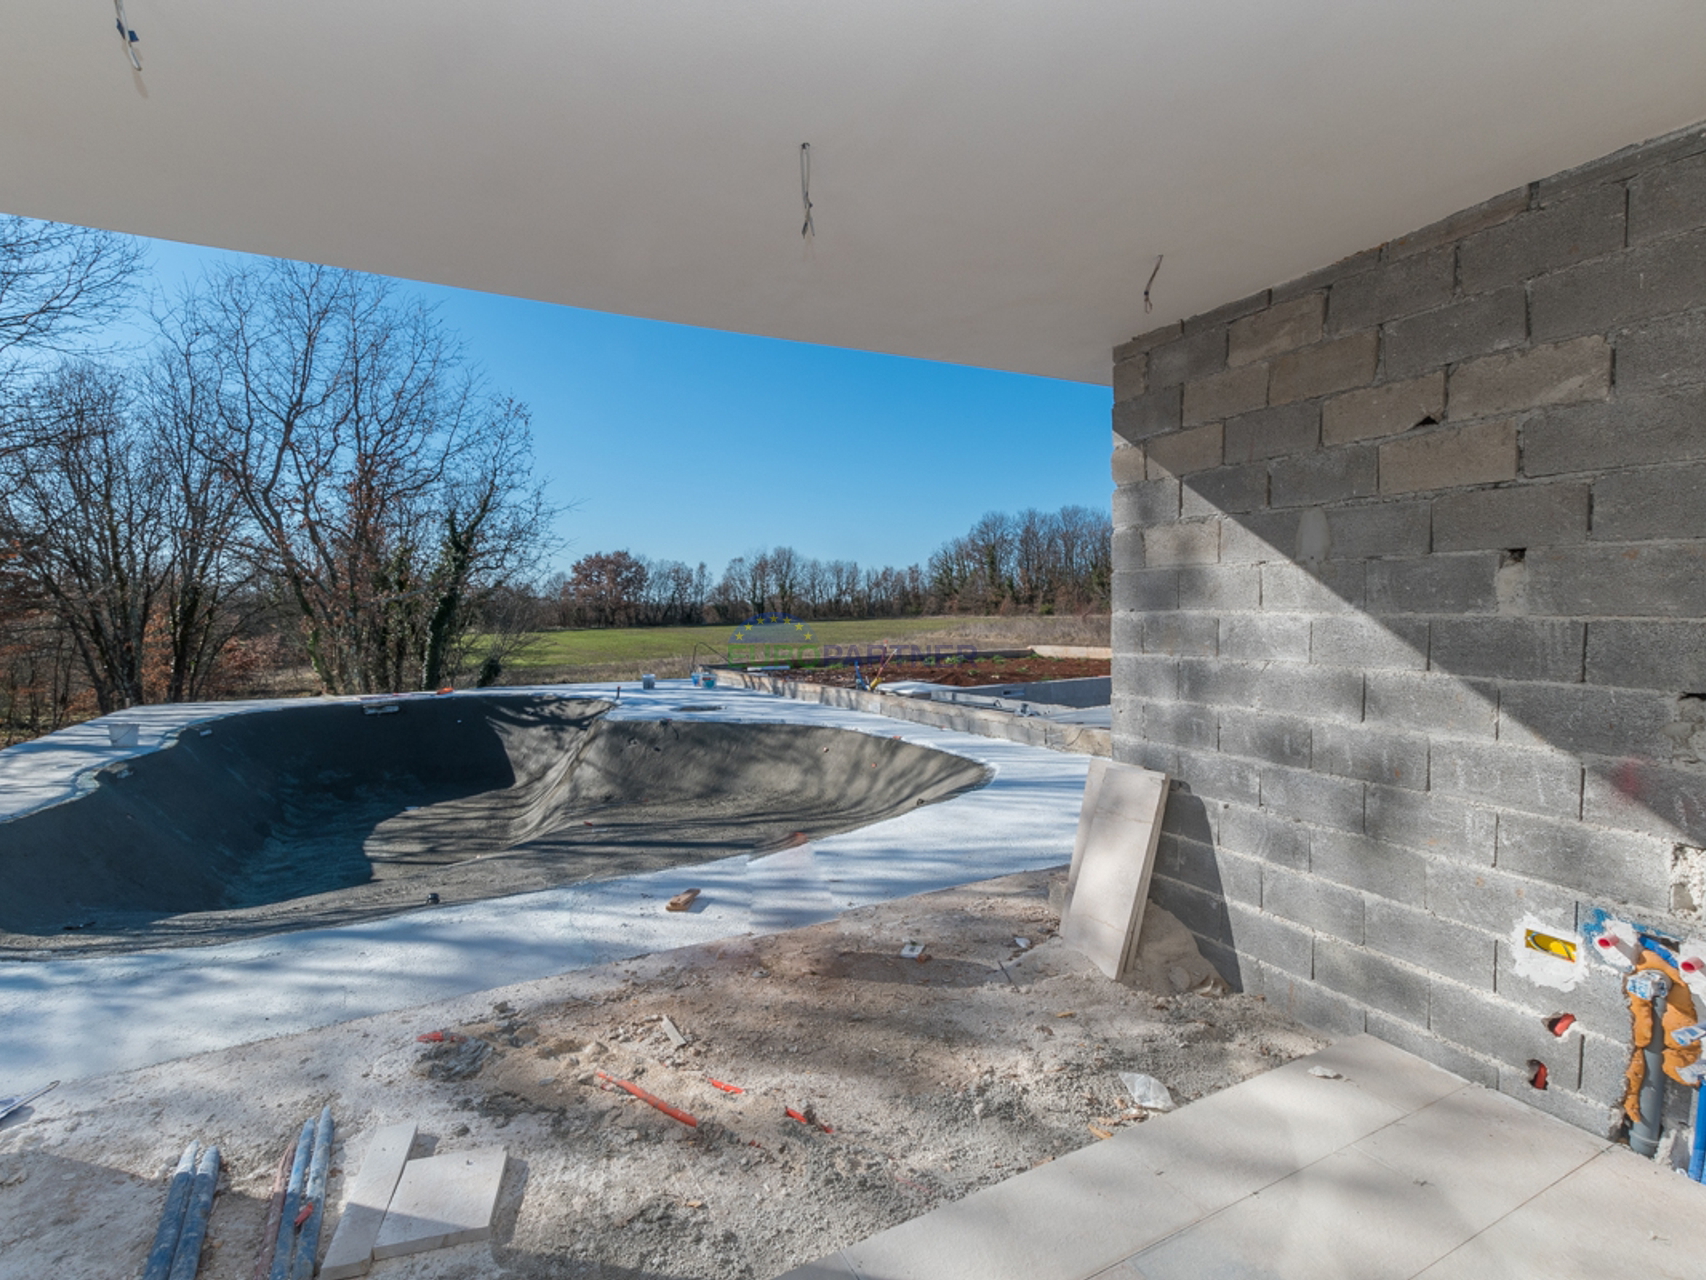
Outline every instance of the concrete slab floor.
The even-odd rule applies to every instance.
[[[1457,1078],[1370,1036],[1358,1036],[1117,1135],[788,1273],[782,1280],[1405,1280],[1597,1280],[1626,1274],[1675,1280],[1698,1276],[1706,1248],[1706,1188],[1515,1101]]]

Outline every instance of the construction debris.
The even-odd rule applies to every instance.
[[[1162,1082],[1147,1074],[1123,1072],[1118,1075],[1128,1097],[1134,1106],[1147,1110],[1170,1111],[1176,1106],[1170,1092]]]
[[[660,1021],[661,1029],[675,1047],[685,1047],[688,1042],[686,1037],[669,1017],[663,1016]]]
[[[372,1248],[376,1260],[488,1239],[507,1158],[505,1147],[487,1147],[438,1155],[406,1162]]]
[[[360,1169],[345,1198],[338,1226],[320,1271],[321,1280],[340,1280],[365,1274],[370,1268],[381,1227],[408,1159],[417,1131],[414,1123],[399,1123],[379,1129],[372,1138]]]
[[[690,888],[670,898],[666,904],[666,911],[673,912],[687,912],[703,891],[698,888]]]

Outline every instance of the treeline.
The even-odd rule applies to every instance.
[[[978,521],[968,533],[940,547],[924,566],[870,568],[847,560],[818,560],[784,546],[735,558],[714,578],[704,562],[652,561],[623,551],[591,553],[545,584],[540,601],[540,625],[564,628],[736,623],[757,614],[785,613],[800,619],[880,618],[955,612],[969,614],[1107,612],[1111,585],[1111,523],[1106,515],[1077,505],[1054,512],[991,513]]]

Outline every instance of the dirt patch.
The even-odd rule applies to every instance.
[[[916,680],[961,687],[1023,683],[1052,680],[1110,676],[1111,661],[1104,659],[1030,657],[1020,658],[988,658],[970,662],[947,658],[937,661],[880,663],[862,662],[857,674],[852,666],[803,667],[777,674],[818,684],[855,688],[860,673],[868,682]]]
[[[280,1150],[302,1119],[329,1101],[340,1123],[329,1208],[336,1207],[377,1126],[412,1119],[423,1133],[416,1154],[503,1143],[510,1154],[494,1241],[374,1265],[374,1277],[596,1277],[602,1280],[761,1280],[1147,1119],[1125,1096],[1118,1072],[1153,1074],[1186,1103],[1318,1048],[1324,1042],[1247,996],[1224,994],[1176,921],[1151,907],[1143,961],[1145,990],[1111,984],[1056,939],[1047,872],[1021,874],[860,910],[806,929],[691,948],[61,1088],[0,1129],[0,1249],[12,1271],[78,1279],[135,1273],[152,1232],[168,1170],[189,1138],[220,1143],[230,1170],[213,1216],[206,1275],[247,1275],[261,1233],[265,1197]],[[632,1082],[697,1117],[693,1129],[600,1082],[598,1070]],[[478,1049],[415,1040],[441,1028]],[[898,955],[908,940],[923,944],[924,962]],[[687,1038],[678,1047],[663,1028],[666,1016]]]

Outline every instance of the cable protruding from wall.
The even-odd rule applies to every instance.
[[[136,32],[130,27],[124,6],[123,0],[114,0],[116,24],[128,58],[135,71],[141,72],[142,66],[136,47],[139,38]]]

